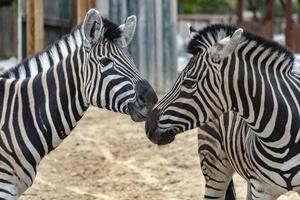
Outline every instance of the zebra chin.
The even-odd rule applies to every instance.
[[[126,110],[128,111],[127,114],[129,114],[132,120],[136,122],[141,122],[146,120],[149,113],[153,107],[154,104],[148,105],[142,105],[137,101],[132,101],[134,102],[129,102],[127,106],[128,109]]]
[[[146,120],[148,116],[149,113],[153,107],[153,105],[151,105],[147,107],[143,105],[141,105],[136,101],[128,103],[128,112],[127,112],[130,116],[133,121],[138,122],[142,122]]]
[[[141,122],[146,120],[146,115],[138,111],[138,110],[134,105],[133,107],[130,103],[128,106],[128,112],[132,120],[136,122]]]
[[[157,123],[159,116],[159,111],[157,111],[156,109],[152,111],[147,119],[145,126],[146,135],[151,142],[158,145],[164,145],[169,144],[173,142],[177,133],[172,129],[167,129],[163,130],[158,127],[157,128]]]
[[[176,134],[173,130],[169,129],[170,130],[165,130],[163,131],[159,129],[157,129],[153,131],[155,132],[151,132],[147,131],[147,136],[152,143],[159,145],[166,145],[172,143],[174,141]]]

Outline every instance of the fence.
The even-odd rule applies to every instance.
[[[73,26],[81,19],[85,13],[85,9],[94,5],[99,9],[102,15],[107,17],[114,22],[118,24],[123,23],[127,16],[135,14],[138,18],[136,33],[129,50],[138,68],[142,73],[158,91],[165,92],[172,84],[173,80],[176,75],[177,61],[176,45],[177,5],[175,0],[80,0],[44,0],[40,2],[33,0],[21,0],[22,24],[22,37],[23,55],[31,55],[36,51],[52,43],[62,35],[70,31]],[[10,11],[5,13],[1,11],[0,16],[0,30],[6,32],[6,37],[10,37],[13,31],[13,27],[17,27],[17,10],[16,8],[13,16]],[[16,51],[11,52],[7,50],[13,49],[17,50],[17,46],[15,43],[15,49],[10,43],[4,44],[5,41],[18,41],[16,33],[14,39],[10,38],[0,38],[1,45],[6,45],[0,47],[0,57],[18,56]],[[44,34],[39,34],[39,28],[35,30],[28,29],[26,32],[26,27],[36,27],[44,27]],[[12,27],[5,25],[6,19],[16,19]],[[37,13],[41,13],[44,16],[42,21]],[[30,7],[31,10],[26,14],[26,6]],[[40,43],[40,37],[36,38],[34,33],[43,38]],[[37,12],[35,3],[39,3]],[[84,3],[86,8],[82,9]],[[6,49],[6,52],[1,54]]]
[[[129,48],[129,50],[134,59],[136,64],[140,71],[150,82],[156,89],[158,91],[166,91],[172,85],[174,78],[177,74],[176,29],[177,31],[177,1],[173,0],[98,0],[96,2],[96,6],[103,14],[108,16],[113,21],[119,23],[123,23],[127,16],[135,14],[138,20],[135,38]]]
[[[17,41],[17,30],[18,32],[17,25],[17,7],[12,5],[11,2],[0,7],[0,57],[4,58],[8,58],[14,55],[17,55],[18,46]]]

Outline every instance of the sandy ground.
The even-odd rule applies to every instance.
[[[176,137],[176,141],[170,145],[165,147],[158,147],[149,142],[144,133],[144,123],[134,123],[127,116],[98,109],[92,108],[87,113],[73,132],[58,148],[43,160],[38,170],[38,175],[34,184],[21,198],[21,200],[52,200],[56,199],[73,200],[149,200],[184,200],[203,199],[204,185],[204,180],[201,174],[197,152],[197,146],[196,131],[191,131]],[[234,178],[238,199],[245,199],[246,185],[244,181],[236,175]],[[281,200],[288,199],[300,199],[294,192],[280,198]]]

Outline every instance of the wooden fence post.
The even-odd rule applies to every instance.
[[[73,20],[73,24],[76,25],[80,24],[83,20],[87,11],[91,8],[95,7],[95,0],[74,0],[74,6],[73,15],[74,13]]]
[[[286,44],[290,49],[294,49],[293,40],[293,26],[292,13],[292,4],[291,0],[286,0],[285,3],[285,11],[286,25],[285,36]]]
[[[44,45],[44,23],[43,4],[43,0],[27,0],[26,3],[26,25],[27,45],[27,55],[30,56],[43,49]]]
[[[17,9],[14,8],[14,6],[5,4],[2,6],[4,2],[3,1],[0,7],[0,58],[9,58],[17,55]]]
[[[17,39],[18,47],[18,61],[20,62],[22,60],[23,56],[22,48],[23,44],[23,40],[22,35],[23,31],[22,24],[22,0],[18,0],[18,21],[17,19],[18,23],[18,37],[17,35],[18,41]]]
[[[243,20],[243,0],[237,0],[236,13],[237,11],[237,22],[235,23],[241,23]]]

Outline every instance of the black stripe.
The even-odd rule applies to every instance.
[[[53,72],[57,74],[58,78],[59,89],[58,87],[57,89],[59,90],[59,96],[60,104],[63,105],[72,105],[71,102],[69,102],[67,94],[67,89],[65,76],[63,68],[63,62],[65,61],[61,61],[58,66],[57,71],[58,72]],[[72,122],[69,114],[69,110],[67,106],[66,107],[62,107],[63,111],[63,114],[67,122],[69,127],[72,127]],[[66,67],[68,69],[65,71],[71,71],[69,68],[68,64]],[[68,83],[70,83],[70,80],[68,80]],[[69,60],[69,58],[66,59]]]
[[[47,72],[47,81],[49,96],[49,105],[51,117],[55,127],[56,131],[58,135],[61,139],[63,139],[68,136],[67,135],[65,132],[61,117],[59,113],[58,102],[57,103],[56,93],[58,92],[59,88],[56,87],[56,85],[54,77],[54,71],[52,68],[48,71]],[[62,67],[61,64],[62,63],[59,63],[59,67]]]
[[[30,105],[28,97],[28,89],[27,91],[28,83],[28,79],[27,79],[22,82],[21,88],[22,104],[22,108],[19,108],[23,110],[23,121],[25,129],[27,136],[34,147],[37,151],[42,158],[45,154],[44,148],[42,144],[36,129],[32,127],[34,127],[34,123],[32,113],[31,115]],[[33,165],[34,167],[36,163],[32,163]]]
[[[44,88],[42,86],[41,81],[42,75],[40,74],[34,78],[32,85],[33,89],[33,94],[35,105],[34,103],[35,111],[35,116],[38,126],[38,127],[42,132],[47,143],[49,152],[53,150],[54,149],[52,143],[52,132],[51,127],[48,120],[46,113],[45,103],[46,99],[44,92]]]
[[[22,109],[22,107],[19,108],[19,98],[21,98],[18,94],[15,99],[15,104],[11,106],[13,107],[13,123],[14,131],[17,143],[13,145],[18,147],[16,147],[17,149],[19,148],[27,161],[32,165],[30,166],[36,166],[37,163],[36,162],[30,150],[26,145],[23,137],[20,130],[18,114],[19,109]],[[18,154],[20,153],[16,152],[14,153]],[[33,167],[34,169],[36,168],[34,167]],[[19,156],[21,156],[20,154]]]

